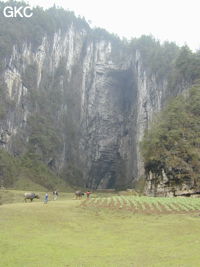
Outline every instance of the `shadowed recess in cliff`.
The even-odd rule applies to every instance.
[[[139,148],[139,143],[155,112],[161,109],[168,98],[181,92],[187,88],[193,76],[197,77],[198,68],[193,66],[198,66],[199,57],[186,48],[181,50],[174,44],[167,43],[161,44],[151,36],[146,36],[130,41],[122,40],[102,29],[91,29],[85,20],[74,16],[73,12],[69,12],[55,7],[45,11],[39,8],[34,9],[35,17],[24,23],[20,20],[14,20],[10,23],[4,18],[0,17],[0,61],[0,144],[1,148],[17,158],[26,158],[26,162],[37,165],[38,161],[49,170],[54,173],[55,179],[59,177],[73,184],[95,188],[127,187],[134,178],[138,178],[144,169]],[[39,173],[37,177],[33,175],[34,179],[40,180]],[[190,65],[186,64],[189,58]],[[6,4],[0,3],[1,7]],[[48,182],[46,178],[42,181]]]

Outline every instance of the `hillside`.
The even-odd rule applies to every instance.
[[[148,193],[156,195],[173,193],[178,194],[181,192],[196,192],[200,191],[200,109],[200,86],[199,82],[184,95],[177,97],[171,101],[157,117],[153,122],[149,130],[146,133],[142,145],[146,173],[148,181],[147,189]]]

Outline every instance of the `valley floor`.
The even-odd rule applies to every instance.
[[[19,203],[5,204],[0,207],[0,266],[5,267],[41,267],[45,266],[52,267],[123,267],[164,266],[199,266],[200,236],[200,219],[199,212],[190,212],[178,214],[142,214],[122,209],[118,210],[99,207],[91,207],[80,205],[84,200],[74,200],[71,196],[44,204],[41,200],[30,203]]]

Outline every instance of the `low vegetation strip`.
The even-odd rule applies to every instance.
[[[200,198],[189,198],[185,197],[177,198],[152,197],[142,196],[141,197],[137,196],[113,196],[105,198],[107,197],[102,198],[100,197],[96,198],[92,198],[88,200],[83,201],[81,205],[88,207],[92,206],[93,207],[112,208],[121,209],[125,209],[141,213],[171,213],[196,211],[200,210]]]

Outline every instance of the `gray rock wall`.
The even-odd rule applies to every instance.
[[[0,145],[13,154],[23,153],[29,140],[29,134],[27,122],[30,116],[41,112],[42,106],[37,100],[33,103],[29,93],[42,93],[48,97],[47,101],[54,101],[53,94],[60,95],[60,103],[55,104],[55,109],[52,113],[53,119],[53,127],[57,129],[62,146],[57,149],[55,154],[44,159],[46,163],[53,162],[55,169],[59,172],[72,161],[82,169],[84,185],[93,188],[103,188],[126,187],[131,186],[133,181],[143,174],[143,166],[139,149],[139,145],[145,130],[148,126],[155,111],[159,111],[165,98],[167,85],[165,79],[158,81],[154,75],[148,76],[144,68],[139,51],[130,55],[124,48],[118,51],[117,56],[111,40],[95,40],[87,38],[87,31],[77,29],[72,25],[64,34],[59,31],[51,38],[44,36],[42,43],[37,49],[33,49],[31,45],[24,42],[22,52],[14,45],[13,52],[6,64],[6,68],[1,74],[1,81],[6,91],[6,99],[10,103],[7,107],[8,111],[0,123]],[[66,120],[70,121],[74,132],[73,137],[66,125]],[[19,144],[19,140],[23,146]]]

